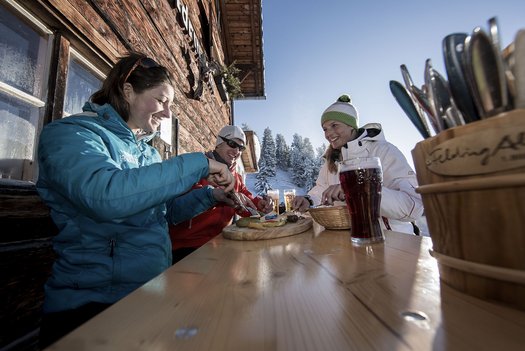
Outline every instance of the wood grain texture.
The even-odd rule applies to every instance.
[[[315,222],[313,228],[301,234],[272,240],[244,241],[227,240],[218,236],[192,254],[56,343],[48,350],[180,350],[239,350],[262,351],[299,350],[304,351],[363,350],[522,350],[525,343],[525,313],[466,295],[440,284],[436,261],[429,254],[431,239],[387,231],[385,243],[362,247],[353,246],[345,231],[323,231]]]
[[[222,233],[225,238],[233,240],[266,240],[295,235],[306,231],[312,227],[312,219],[307,217],[308,218],[300,219],[295,223],[287,223],[281,227],[271,227],[263,229],[258,229],[243,227],[239,227],[235,225],[231,225],[224,228]]]
[[[435,252],[470,263],[476,263],[525,272],[525,203],[525,167],[523,163],[525,156],[525,110],[514,110],[506,113],[462,126],[446,130],[433,137],[418,143],[412,152],[420,187],[416,190],[422,194],[427,221]],[[441,279],[455,288],[481,298],[498,300],[525,310],[525,285],[481,276],[456,267],[440,265]],[[439,167],[435,163],[445,165],[450,162],[447,167],[464,167],[463,172],[435,172]],[[472,160],[478,160],[478,166],[487,168],[485,172],[472,171]],[[454,148],[446,147],[452,141],[458,141]],[[502,165],[500,169],[493,167],[492,162]],[[465,142],[477,139],[476,143]]]

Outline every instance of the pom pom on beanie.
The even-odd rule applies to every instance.
[[[347,95],[343,95],[338,98],[338,100],[327,108],[323,113],[321,119],[321,125],[323,125],[326,121],[330,120],[334,120],[339,121],[348,125],[354,128],[354,129],[358,129],[359,119],[358,111],[356,109],[351,103],[351,98]]]

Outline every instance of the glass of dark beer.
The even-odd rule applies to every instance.
[[[353,243],[360,244],[369,244],[384,241],[384,235],[380,223],[380,208],[382,184],[382,171],[380,159],[377,157],[362,157],[342,161],[339,165],[339,172],[340,182],[345,195],[346,202],[351,216],[351,239]]]

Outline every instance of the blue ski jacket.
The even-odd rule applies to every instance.
[[[171,246],[168,231],[168,222],[175,224],[192,217],[215,205],[211,187],[196,190],[180,198],[177,197],[190,190],[193,184],[208,175],[208,160],[203,153],[189,153],[163,161],[156,149],[147,143],[154,135],[138,140],[126,123],[110,104],[100,105],[87,102],[83,113],[58,120],[47,125],[40,135],[38,151],[39,173],[37,189],[42,199],[51,208],[51,215],[60,232],[52,241],[57,258],[45,287],[44,312],[56,312],[75,308],[90,302],[113,303],[162,272],[171,265]]]

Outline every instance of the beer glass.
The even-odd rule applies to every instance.
[[[279,197],[280,197],[279,193],[279,189],[272,189],[267,191],[267,196],[273,199],[273,212],[275,212],[278,216],[279,214]]]
[[[342,161],[339,165],[339,177],[351,218],[351,239],[353,243],[360,244],[367,244],[384,241],[384,235],[380,223],[380,208],[382,184],[382,169],[379,157],[362,157]]]
[[[284,196],[285,208],[285,212],[292,212],[292,207],[295,196],[295,189],[287,189],[283,191]]]

